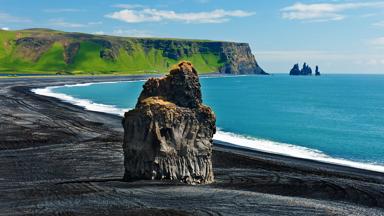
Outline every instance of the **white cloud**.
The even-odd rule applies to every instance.
[[[145,8],[146,6],[139,4],[115,4],[117,5],[113,5],[113,7],[127,9],[132,9],[141,8]]]
[[[205,12],[196,12],[178,13],[174,11],[161,10],[146,8],[147,9],[137,10],[126,9],[119,11],[106,15],[106,17],[123,21],[129,23],[155,22],[168,21],[174,21],[188,23],[222,23],[228,21],[232,17],[245,17],[254,15],[254,13],[241,10],[235,10],[229,11],[221,9]]]
[[[103,31],[95,31],[97,32],[93,32],[92,34],[99,35],[105,35],[105,32]]]
[[[112,33],[112,35],[119,36],[137,37],[153,37],[153,36],[149,31],[136,29],[128,29],[130,30],[122,29],[115,29]]]
[[[375,46],[384,47],[384,37],[377,37],[379,38],[375,38],[370,41],[370,44]]]
[[[5,30],[6,31],[11,30],[7,27],[2,27],[1,30]]]
[[[81,28],[86,26],[85,24],[69,22],[65,21],[61,19],[53,19],[51,20],[50,21],[50,25],[57,27],[74,28]]]
[[[100,21],[96,21],[94,22],[88,22],[87,25],[100,25],[104,23]]]
[[[384,21],[380,21],[375,23],[371,24],[374,26],[380,27],[384,27]]]
[[[49,24],[56,27],[73,28],[80,28],[87,27],[95,25],[99,25],[103,23],[101,22],[97,22],[79,23],[69,22],[62,19],[51,19],[50,21],[49,19]]]
[[[24,23],[31,22],[31,20],[24,18],[13,16],[7,13],[4,13],[0,12],[0,22],[3,23]]]
[[[49,9],[44,9],[43,11],[47,13],[58,13],[73,12],[81,12],[86,11],[82,9],[70,8],[51,8]]]
[[[321,3],[309,4],[297,3],[287,7],[281,9],[282,14],[282,18],[290,20],[301,20],[317,22],[326,21],[332,21],[343,20],[347,16],[343,12],[350,10],[364,8],[380,8],[384,7],[384,1],[379,1],[377,2],[363,2],[341,3]]]
[[[103,31],[99,31],[93,32],[93,34],[100,35],[111,35],[115,36],[132,37],[154,37],[151,32],[145,30],[135,29],[116,29],[111,32],[108,33]]]

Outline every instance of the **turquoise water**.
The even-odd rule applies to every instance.
[[[319,77],[291,77],[283,75],[273,76],[251,76],[212,78],[201,78],[204,103],[212,107],[217,116],[217,125],[221,129],[215,138],[241,145],[266,151],[313,159],[317,159],[334,163],[340,163],[364,168],[365,164],[373,164],[380,165],[372,169],[381,170],[384,164],[384,76],[376,75],[331,75]],[[97,84],[81,86],[69,86],[50,89],[54,93],[65,94],[71,96],[68,100],[84,99],[82,104],[87,108],[99,107],[98,111],[114,112],[120,114],[123,109],[134,107],[143,82],[128,82]],[[110,105],[99,108],[101,104]],[[363,163],[355,164],[351,161]]]

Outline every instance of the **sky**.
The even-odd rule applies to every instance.
[[[220,0],[32,0],[0,0],[0,28],[7,30],[16,30],[30,28],[48,28],[65,31],[124,36],[180,38],[203,39],[242,42],[249,43],[254,54],[259,64],[264,70],[274,73],[284,73],[289,71],[293,64],[306,62],[312,66],[319,65],[321,73],[384,73],[384,0]]]

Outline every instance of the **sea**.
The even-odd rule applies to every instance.
[[[294,76],[283,75],[261,76],[241,76],[201,77],[203,101],[206,105],[211,106],[217,117],[217,124],[218,130],[213,139],[224,142],[238,147],[254,149],[259,151],[325,162],[375,171],[384,172],[384,75],[326,75],[318,77],[310,76]],[[96,83],[48,87],[43,89],[34,89],[34,93],[54,97],[83,107],[89,110],[110,113],[122,116],[124,112],[134,107],[141,91],[144,80],[133,81]]]

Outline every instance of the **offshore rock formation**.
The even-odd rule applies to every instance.
[[[319,69],[319,68],[316,64],[315,74],[316,76],[320,76],[321,75]]]
[[[312,74],[312,70],[310,66],[305,63],[304,62],[303,67],[300,71],[299,65],[297,64],[294,65],[292,69],[291,69],[289,74],[292,75],[302,75],[311,76]],[[318,66],[316,66],[316,70],[318,71]]]
[[[290,75],[301,75],[301,71],[298,64],[295,64],[291,70],[290,71]]]
[[[151,78],[144,84],[142,92],[134,109],[126,113],[123,121],[124,131],[124,158],[125,172],[124,179],[128,181],[136,179],[162,179],[175,180],[190,184],[204,184],[211,183],[214,179],[211,160],[213,135],[216,131],[215,120],[215,115],[209,107],[203,105],[199,79],[196,71],[189,62],[180,62],[165,78]]]

